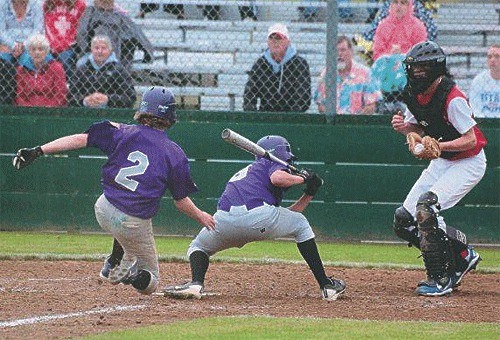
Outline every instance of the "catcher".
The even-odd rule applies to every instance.
[[[428,41],[413,45],[403,61],[408,80],[404,93],[404,101],[407,106],[404,117],[400,113],[392,117],[392,126],[394,130],[406,136],[409,149],[414,156],[423,160],[430,160],[429,166],[425,169],[408,194],[402,206],[395,210],[393,227],[396,235],[421,250],[428,279],[417,284],[416,294],[427,296],[440,296],[449,294],[458,287],[465,274],[476,267],[481,258],[477,252],[470,246],[464,233],[446,224],[439,213],[456,205],[483,178],[486,168],[486,157],[483,149],[487,142],[485,137],[477,126],[471,109],[464,94],[451,78],[446,66],[446,56],[438,44]]]

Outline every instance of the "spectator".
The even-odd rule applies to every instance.
[[[487,56],[487,61],[488,69],[481,72],[473,79],[469,95],[469,100],[475,116],[477,117],[500,118],[500,44],[494,44],[488,49]]]
[[[399,54],[386,55],[382,56],[375,61],[371,68],[371,76],[372,80],[381,91],[383,99],[377,109],[379,114],[393,114],[399,111],[404,112],[405,106],[402,100],[402,93],[407,82],[405,71],[402,63],[406,55],[397,53]]]
[[[88,6],[80,20],[77,32],[77,45],[83,55],[90,52],[90,43],[93,37],[97,35],[105,35],[109,37],[112,43],[114,53],[125,69],[131,70],[135,50],[140,48],[144,53],[143,62],[150,62],[153,57],[153,46],[141,30],[123,11],[117,10],[115,8],[114,0],[94,0],[94,6]]]
[[[50,44],[47,38],[41,34],[35,34],[27,40],[26,45],[28,53],[20,58],[19,65],[17,69],[16,79],[17,85],[16,105],[25,106],[58,107],[67,105],[67,85],[66,76],[62,64],[54,59],[50,52]]]
[[[357,35],[353,39],[356,45],[363,48],[362,56],[371,64],[373,61],[372,57],[373,53],[373,41],[376,30],[381,21],[388,16],[391,3],[391,0],[386,0],[378,11],[368,30],[364,32],[361,36]],[[437,27],[433,18],[433,14],[436,10],[436,8],[433,0],[429,0],[425,1],[425,7],[419,0],[413,0],[413,10],[414,16],[421,20],[426,27],[428,39],[432,41],[437,40]],[[430,3],[430,6],[426,5]]]
[[[10,105],[14,104],[15,97],[16,91],[16,70],[14,65],[10,62],[1,58],[0,59],[0,104]]]
[[[78,61],[76,71],[70,83],[70,90],[72,98],[70,104],[72,105],[99,108],[103,107],[118,108],[123,108],[132,107],[136,99],[136,93],[134,88],[132,79],[128,71],[121,65],[112,49],[112,44],[108,36],[96,35],[91,42],[91,53],[83,57]]]
[[[350,40],[345,36],[340,36],[337,41],[337,50],[338,54],[337,67],[338,71],[336,88],[337,92],[337,114],[371,114],[375,113],[377,103],[381,98],[381,94],[377,89],[375,83],[371,80],[369,68],[353,60],[353,49]],[[325,113],[326,109],[326,90],[325,81],[326,69],[322,71],[315,94],[315,99],[320,113]]]
[[[306,60],[298,55],[295,46],[291,44],[288,30],[286,26],[280,23],[271,26],[268,31],[267,42],[268,48],[252,67],[249,73],[249,78],[244,91],[243,108],[245,111],[292,112],[304,112],[309,108],[311,100],[311,83],[309,66]],[[257,105],[260,99],[260,106]]]
[[[376,30],[373,40],[373,61],[377,60],[381,55],[390,55],[396,53],[406,54],[410,48],[416,44],[427,40],[427,32],[424,24],[414,15],[412,10],[413,6],[413,0],[392,0],[389,11],[389,15],[381,21]]]
[[[45,27],[45,33],[50,43],[51,51],[53,55],[63,64],[67,76],[70,77],[76,66],[76,53],[74,49],[76,42],[76,34],[79,21],[84,12],[86,5],[85,0],[46,0],[43,7]]]
[[[43,14],[42,7],[39,0],[4,0],[0,5],[0,58],[7,60],[13,63],[25,50],[23,43],[30,37],[38,33],[43,33]]]

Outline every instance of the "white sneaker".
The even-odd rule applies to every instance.
[[[114,267],[110,270],[108,280],[113,284],[118,284],[122,282],[124,280],[135,270],[136,270],[136,258],[134,257],[130,259],[127,259],[123,258],[119,265]]]
[[[168,286],[163,289],[164,296],[180,299],[188,299],[192,298],[201,299],[203,292],[203,285],[198,282],[189,282],[182,285],[172,286]]]
[[[344,281],[339,279],[335,279],[332,277],[328,278],[331,282],[332,283],[326,285],[321,289],[322,295],[323,300],[330,301],[335,301],[346,289],[346,285]]]

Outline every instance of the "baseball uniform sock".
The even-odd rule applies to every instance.
[[[331,283],[325,273],[323,264],[318,251],[316,243],[314,238],[297,244],[299,251],[313,273],[314,276],[321,288],[327,284]]]
[[[189,257],[192,275],[192,281],[197,282],[203,285],[205,276],[209,266],[209,258],[207,254],[201,251],[194,251]]]
[[[120,263],[122,258],[123,258],[124,252],[123,248],[122,247],[119,242],[115,239],[114,240],[112,253],[108,259],[108,261],[113,267]]]

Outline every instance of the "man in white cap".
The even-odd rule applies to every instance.
[[[309,108],[311,101],[311,82],[309,65],[305,59],[297,55],[296,47],[290,42],[290,36],[287,28],[284,24],[276,23],[269,28],[267,38],[267,43],[268,47],[255,63],[249,73],[249,78],[245,88],[244,95],[243,108],[245,111],[290,112],[304,112]],[[257,104],[260,98],[260,105]]]

